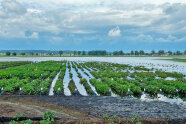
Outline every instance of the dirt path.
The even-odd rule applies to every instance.
[[[25,98],[19,97],[10,97],[6,96],[0,98],[0,108],[1,118],[2,116],[7,117],[11,117],[17,114],[22,113],[27,117],[42,117],[45,111],[49,110],[55,113],[56,117],[66,119],[77,119],[86,118],[87,116],[87,114],[82,112],[79,112],[75,110],[71,110],[61,106],[55,104],[44,102],[39,101],[35,99],[33,99],[29,97],[23,97]]]

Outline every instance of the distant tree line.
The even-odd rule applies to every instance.
[[[71,55],[78,56],[84,55],[93,56],[114,56],[131,55],[137,56],[140,55],[147,55],[154,56],[158,55],[160,56],[177,55],[186,55],[186,50],[184,51],[178,51],[174,52],[169,50],[169,51],[160,50],[158,51],[153,50],[150,52],[144,52],[144,50],[133,50],[129,52],[126,52],[126,53],[121,50],[117,51],[109,52],[105,50],[93,50],[91,51],[72,51],[74,52],[70,53],[70,57]],[[24,53],[21,53],[17,54],[16,52],[12,52],[12,53],[8,51],[4,54],[6,54],[6,56],[15,56],[19,55],[24,56],[27,55]],[[56,55],[60,55],[60,56],[64,55],[64,51],[61,50],[57,53],[59,54],[49,53],[44,54],[47,55],[51,55],[49,56]],[[32,55],[32,56],[36,55],[37,56],[42,54],[38,53],[29,53],[31,54],[27,54],[28,55]]]

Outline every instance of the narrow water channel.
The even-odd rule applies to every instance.
[[[73,75],[73,77],[72,77],[77,88],[77,89],[81,95],[85,96],[89,96],[88,95],[83,85],[81,83],[80,85],[80,80],[78,76],[76,71],[75,70],[72,66],[72,64],[70,64],[71,66],[71,72]]]
[[[58,79],[60,72],[55,76],[55,77],[52,82],[50,87],[49,96],[53,96],[54,94],[54,87],[56,83],[56,82]]]
[[[95,87],[91,85],[90,80],[89,82],[90,79],[85,73],[81,71],[82,70],[78,68],[78,71],[82,76],[84,78],[88,81],[87,82],[96,95],[99,95],[96,91]],[[77,67],[77,66],[76,65],[76,67]]]
[[[64,95],[69,96],[71,95],[71,93],[68,87],[70,79],[69,74],[68,64],[66,64],[66,70],[63,82],[64,88]]]

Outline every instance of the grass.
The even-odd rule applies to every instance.
[[[186,62],[186,59],[172,58],[174,59],[161,59],[163,60],[167,60],[179,62]]]

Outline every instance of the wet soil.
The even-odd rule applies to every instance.
[[[7,119],[12,119],[6,117],[11,117],[15,115],[20,113],[24,113],[26,118],[27,117],[38,120],[41,119],[44,112],[48,110],[53,111],[58,119],[54,123],[65,123],[72,124],[76,123],[85,124],[90,124],[94,123],[98,124],[114,122],[123,124],[122,123],[134,124],[137,122],[131,119],[132,116],[135,115],[139,116],[140,120],[143,124],[148,124],[152,123],[154,124],[167,123],[167,122],[172,124],[176,123],[181,124],[186,124],[186,108],[185,106],[158,101],[142,101],[138,99],[132,98],[119,98],[115,97],[95,96],[60,96],[56,97],[56,96],[51,97],[47,96],[5,96],[0,96],[0,112],[1,114],[0,119],[0,123],[4,122]],[[105,114],[107,114],[111,117],[108,120],[104,119]],[[112,116],[116,116],[116,119],[112,119]],[[35,123],[39,123],[39,121],[35,121]]]
[[[63,106],[73,109],[81,111],[86,112],[88,113],[88,117],[93,117],[102,118],[106,113],[110,116],[125,117],[131,117],[134,115],[138,115],[139,117],[146,118],[169,118],[167,117],[174,118],[186,118],[186,106],[179,105],[175,104],[171,104],[166,102],[158,101],[142,101],[138,99],[134,98],[124,98],[105,96],[87,96],[89,97],[81,96],[73,96],[69,97],[50,97],[52,98],[44,97],[38,97],[37,99],[41,101],[50,102]]]

